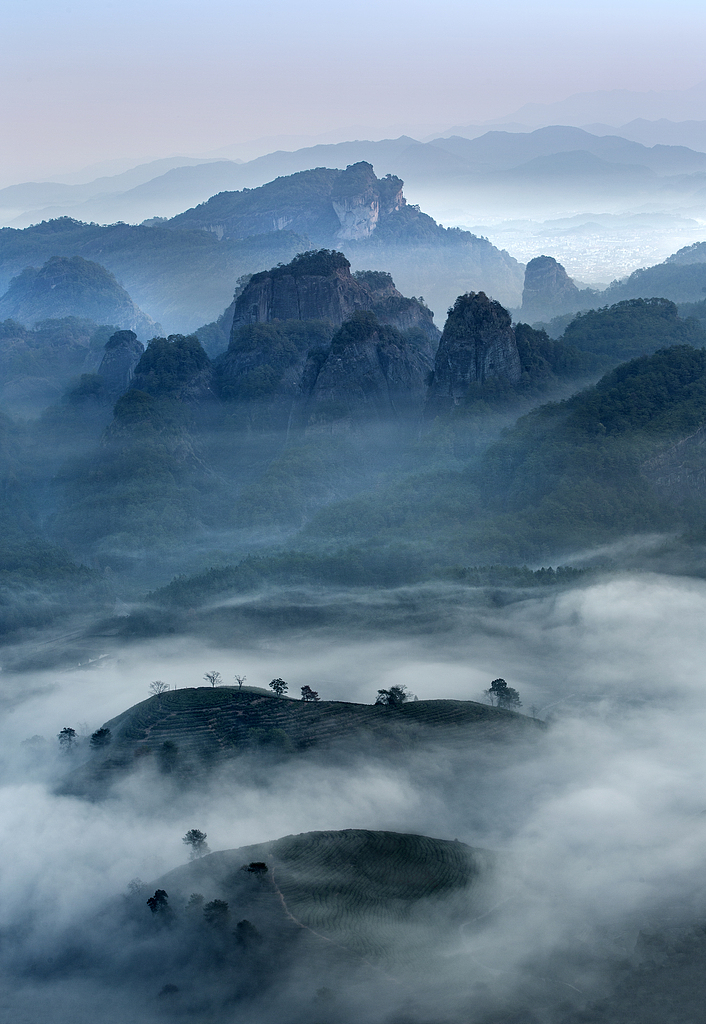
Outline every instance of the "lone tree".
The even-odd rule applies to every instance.
[[[269,687],[279,696],[283,695],[288,689],[288,686],[283,679],[278,677],[274,679],[269,683]]]
[[[203,677],[205,681],[210,682],[213,688],[217,685],[221,685],[222,681],[222,678],[220,673],[214,670],[206,673]]]
[[[70,727],[64,727],[58,735],[58,740],[61,747],[67,753],[72,750],[76,741],[76,730]]]
[[[320,701],[320,698],[318,692],[313,690],[310,686],[306,685],[301,688],[301,700],[307,702],[316,702]]]
[[[234,678],[234,682],[238,684],[238,688],[241,689],[247,677],[244,675],[235,674]]]
[[[492,705],[508,710],[513,710],[522,706],[519,695],[517,690],[509,686],[505,680],[501,678],[497,678],[491,682],[490,688],[485,692]]]
[[[168,900],[168,895],[166,891],[162,889],[157,889],[153,896],[149,897],[146,902],[153,914],[161,913],[165,913],[169,911]]]
[[[410,695],[407,691],[405,686],[401,685],[396,685],[387,689],[382,689],[378,690],[378,695],[375,702],[376,705],[383,705],[395,707],[399,706],[410,699]]]
[[[150,694],[158,696],[165,692],[169,690],[169,685],[164,682],[160,680],[150,682],[149,689]]]
[[[206,842],[207,834],[197,829],[190,829],[182,839],[183,843],[190,847],[189,855],[191,860],[204,856],[210,852],[209,848]]]
[[[94,750],[101,749],[109,745],[111,741],[111,732],[109,728],[103,727],[94,732],[91,736],[90,745]]]
[[[267,873],[268,869],[266,862],[252,862],[244,869],[257,877],[263,877]]]

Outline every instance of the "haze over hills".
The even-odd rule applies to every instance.
[[[0,299],[0,320],[12,319],[30,328],[39,321],[70,316],[116,325],[123,329],[134,330],[144,341],[158,333],[160,327],[135,305],[126,291],[119,285],[114,276],[98,264],[76,256],[69,258],[55,256],[38,269],[30,267],[11,280],[7,291]]]
[[[432,309],[445,310],[458,293],[472,287],[484,289],[510,303],[519,299],[523,268],[506,253],[468,232],[445,229],[404,199],[401,180],[392,176],[377,178],[370,164],[360,163],[342,171],[322,168],[275,180],[258,189],[219,194],[202,206],[180,215],[168,224],[134,226],[119,224],[103,227],[62,218],[25,229],[0,229],[0,286],[28,265],[58,255],[96,259],[117,276],[135,301],[170,332],[191,330],[217,318],[230,303],[239,277],[285,262],[315,244],[345,248],[357,269],[391,271],[403,292],[424,296]]]
[[[547,104],[529,103],[497,121],[507,120],[537,126],[560,123],[585,125],[596,121],[610,124],[623,123],[639,118],[648,120],[669,119],[675,121],[702,120],[706,97],[706,79],[686,89],[681,89],[641,92],[622,89],[578,93],[557,102]]]
[[[525,132],[486,131],[481,137],[459,141],[463,136],[437,138],[423,143],[408,137],[378,141],[343,142],[272,153],[241,164],[222,161],[175,167],[160,175],[151,173],[158,165],[146,165],[112,178],[100,179],[87,185],[29,184],[0,189],[0,207],[12,211],[24,205],[26,213],[6,215],[5,223],[20,226],[62,215],[106,223],[120,219],[135,223],[154,216],[170,216],[221,191],[257,187],[276,177],[323,165],[341,168],[363,159],[375,164],[378,174],[397,173],[407,181],[408,188],[425,199],[435,190],[459,189],[463,180],[469,211],[474,203],[480,212],[499,200],[493,172],[515,168],[515,176],[507,180],[506,215],[523,200],[511,191],[515,179],[540,182],[552,173],[552,165],[522,167],[538,157],[573,152],[586,152],[606,162],[566,167],[561,173],[567,185],[580,186],[585,204],[600,202],[602,185],[609,203],[621,196],[628,201],[628,179],[616,194],[613,163],[634,165],[631,182],[639,183],[647,196],[658,199],[660,190],[658,180],[640,178],[636,168],[647,168],[663,178],[679,178],[662,183],[673,191],[673,201],[685,202],[702,183],[682,178],[704,171],[706,157],[682,145],[647,146],[607,133],[593,134],[580,128],[553,126]],[[588,171],[595,178],[589,191],[584,177]]]
[[[0,1024],[704,1024],[706,959],[706,82],[702,82],[706,6],[682,3],[496,4],[164,3],[56,5],[43,0],[3,9],[0,199]]]

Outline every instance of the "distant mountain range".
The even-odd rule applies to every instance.
[[[702,119],[706,104],[706,79],[690,88],[658,91],[606,90],[575,94],[563,100],[547,104],[529,103],[497,121],[517,122],[534,126],[544,126],[550,124],[587,124],[591,122],[623,123],[637,118],[682,121],[688,119]]]
[[[139,222],[156,217],[170,217],[221,192],[257,187],[274,178],[321,166],[341,169],[360,160],[371,162],[380,176],[391,172],[405,178],[409,192],[428,195],[431,190],[463,195],[466,208],[476,206],[479,210],[508,204],[508,217],[519,204],[530,207],[538,189],[545,207],[572,198],[586,206],[616,202],[633,208],[638,202],[687,203],[701,202],[706,180],[706,154],[684,144],[691,139],[706,149],[706,122],[662,127],[643,122],[625,126],[635,135],[641,135],[647,143],[625,137],[605,123],[593,124],[594,131],[568,126],[548,126],[534,131],[494,130],[479,134],[472,126],[457,129],[457,134],[420,142],[408,136],[378,141],[355,141],[319,145],[290,152],[277,151],[241,164],[231,160],[195,161],[159,161],[85,184],[25,183],[0,190],[0,212],[6,224],[19,227],[64,215],[98,223]],[[670,137],[669,146],[658,140]]]
[[[189,332],[218,317],[231,302],[238,278],[287,262],[297,253],[317,247],[343,249],[357,270],[390,271],[404,294],[424,296],[430,307],[442,314],[462,291],[483,289],[507,304],[519,305],[524,267],[485,239],[457,229],[446,230],[403,198],[401,179],[391,176],[377,178],[370,164],[361,162],[345,170],[319,168],[276,180],[261,188],[221,193],[167,222],[137,226],[118,224],[105,227],[62,218],[23,229],[0,228],[0,292],[29,265],[38,266],[53,256],[80,257],[99,263],[116,276],[139,306],[170,333]],[[198,167],[181,170],[196,173]]]

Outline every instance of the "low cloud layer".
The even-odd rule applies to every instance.
[[[233,848],[309,830],[363,828],[420,833],[501,851],[496,909],[481,926],[460,931],[453,971],[463,969],[508,992],[563,950],[592,948],[631,955],[640,929],[664,921],[685,923],[704,906],[702,877],[706,847],[706,763],[702,755],[706,716],[703,621],[706,610],[706,586],[699,582],[649,575],[609,579],[594,585],[494,607],[466,600],[449,633],[380,642],[374,634],[322,635],[253,642],[248,648],[214,650],[185,638],[120,650],[87,668],[5,677],[7,692],[14,696],[2,718],[3,782],[0,792],[0,898],[2,934],[17,937],[5,950],[7,970],[48,949],[64,928],[75,927],[137,876],[150,881],[186,860],[181,837],[191,826],[205,830],[211,850]],[[483,754],[443,749],[408,750],[393,763],[366,754],[327,764],[318,757],[259,765],[244,761],[242,775],[215,778],[208,791],[168,792],[156,776],[131,776],[103,803],[52,794],[52,784],[69,759],[57,751],[56,733],[67,724],[87,733],[146,696],[149,682],[156,677],[180,686],[197,685],[212,667],[228,682],[236,671],[258,686],[281,674],[294,692],[309,683],[326,699],[372,702],[378,688],[404,683],[421,698],[476,699],[497,674],[519,689],[526,713],[532,704],[552,723],[538,744]],[[588,998],[600,981],[563,965],[556,984],[576,988],[573,998]],[[45,736],[46,744],[20,745],[32,735]]]

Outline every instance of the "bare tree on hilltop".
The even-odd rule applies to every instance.
[[[234,682],[238,684],[239,691],[241,689],[247,677],[244,675],[235,674],[234,678]]]
[[[149,687],[149,691],[151,695],[158,696],[165,692],[169,690],[169,685],[159,679],[150,683]]]
[[[204,680],[208,682],[214,687],[217,685],[221,685],[222,681],[222,678],[220,673],[214,670],[206,673],[203,677]]]

